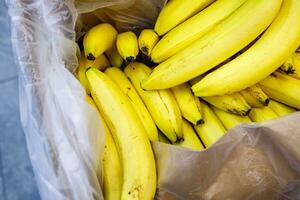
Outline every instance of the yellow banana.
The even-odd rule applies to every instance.
[[[196,101],[199,101],[198,97],[196,97],[192,94],[189,83],[185,83],[180,85],[179,85],[172,88],[171,89],[179,107],[183,117],[192,123],[192,124],[197,125],[203,123],[202,115],[200,109],[202,108],[198,108],[197,105]]]
[[[116,42],[117,48],[117,49],[122,58],[128,62],[133,62],[138,54],[139,53],[138,42],[136,35],[133,32],[129,31],[127,32],[126,32],[118,34],[117,39],[117,44]]]
[[[170,144],[170,142],[164,134],[160,132],[158,132],[159,141],[167,144]]]
[[[244,116],[248,115],[251,110],[251,108],[241,94],[237,93],[232,93],[234,94],[217,96],[204,97],[200,97],[204,100],[210,104],[213,105],[218,108],[231,113],[238,115]],[[196,94],[195,94],[196,96],[198,95]]]
[[[295,78],[300,79],[300,53],[293,53],[285,62],[280,68],[283,71],[287,74]]]
[[[265,78],[278,68],[296,49],[300,43],[300,28],[299,24],[300,18],[300,0],[284,0],[279,13],[277,17],[257,42],[244,53],[225,65],[209,74],[197,84],[193,87],[193,91],[201,93],[204,96],[208,96],[219,95],[236,92],[246,88],[260,81]],[[268,16],[266,14],[262,14],[263,17]],[[268,1],[272,3],[276,1]]]
[[[164,6],[159,15],[156,22],[155,26],[155,30],[160,36],[164,34],[179,24],[195,14],[207,6],[215,0],[199,0],[189,1],[175,0],[171,0],[173,1],[168,1],[168,3]]]
[[[209,7],[198,13],[173,29],[161,38],[157,44],[152,51],[151,58],[154,62],[159,63],[174,55],[194,42],[201,37],[210,30],[217,24],[228,16],[244,3],[247,0],[220,0],[213,2]]]
[[[197,150],[203,150],[204,148],[202,144],[196,134],[193,128],[190,123],[183,119],[182,128],[183,137],[183,141],[178,141],[180,142],[175,143],[176,145],[192,149]]]
[[[82,54],[79,63],[78,71],[77,72],[77,76],[80,82],[84,88],[87,94],[90,94],[89,85],[89,83],[86,77],[86,70],[88,67],[92,67],[96,68],[100,70],[104,70],[106,68],[110,66],[110,64],[106,58],[105,55],[102,54],[96,58],[97,59],[91,61],[86,59],[83,53]]]
[[[123,59],[120,55],[116,47],[116,43],[115,45],[106,51],[105,53],[107,56],[112,66],[119,67],[121,67],[123,63]]]
[[[234,94],[206,97],[200,97],[204,100],[210,104],[213,105],[218,108],[227,112],[228,112],[239,115],[244,116],[248,115],[251,109],[251,108],[241,94],[237,93],[232,93]],[[196,84],[198,82],[205,77],[203,76],[205,75],[201,75],[189,81],[192,85]],[[201,95],[196,93],[195,95],[197,96]]]
[[[117,36],[117,32],[113,26],[109,24],[105,23],[102,23],[91,28],[85,35],[83,41],[84,51],[85,55],[88,60],[94,60],[99,56],[105,52],[107,50],[112,47],[115,42]]]
[[[240,92],[240,93],[244,98],[248,104],[252,107],[257,107],[257,108],[266,106],[268,105],[270,100],[268,96],[263,92],[259,85],[255,84],[255,85],[249,87],[241,91]]]
[[[222,123],[227,130],[231,129],[233,127],[242,123],[250,123],[252,122],[248,116],[240,116],[224,111],[213,106],[210,108],[212,108],[214,112]]]
[[[93,67],[98,69],[102,71],[109,67],[110,67],[110,63],[104,54],[102,54],[99,56],[94,60],[88,60],[84,58],[85,60],[85,67],[86,69],[90,67]]]
[[[160,64],[156,67],[148,78],[142,82],[142,87],[145,89],[160,89],[169,88],[187,81],[208,71],[236,53],[243,48],[263,32],[270,24],[276,15],[280,7],[282,0],[248,0],[231,15],[220,23],[198,40],[186,48]],[[217,95],[208,95],[212,97]]]
[[[115,143],[109,130],[102,117],[99,112],[99,118],[104,129],[105,135],[105,142],[104,151],[102,157],[102,171],[99,170],[97,173],[99,178],[100,174],[103,178],[103,195],[105,199],[106,200],[112,200],[121,199],[122,185],[122,170],[121,163],[117,149]],[[86,96],[86,99],[88,103],[98,111],[98,110],[93,100],[90,96]]]
[[[274,111],[267,106],[266,107],[258,108],[253,108],[249,114],[250,119],[254,122],[262,122],[273,119],[277,118],[278,116]]]
[[[151,29],[143,29],[138,38],[139,48],[144,55],[150,56],[151,53],[154,46],[155,46],[159,39],[159,37],[155,31]]]
[[[260,82],[260,85],[264,92],[271,98],[275,100],[295,108],[300,109],[300,80],[296,79],[284,74],[277,72],[275,72],[269,76],[265,79]]]
[[[86,73],[90,84],[91,93],[99,110],[112,133],[114,139],[118,148],[122,163],[123,169],[123,181],[121,199],[124,200],[129,200],[139,199],[152,200],[154,197],[156,189],[156,170],[153,152],[145,130],[140,120],[130,102],[126,96],[114,82],[105,74],[94,68],[90,68]]]
[[[128,97],[132,105],[139,117],[147,133],[148,137],[151,141],[158,141],[158,134],[156,126],[153,120],[141,99],[140,98],[133,86],[127,78],[126,76],[119,68],[115,67],[111,67],[106,70],[105,73],[108,76],[114,81],[114,83],[118,85],[123,93]]]
[[[147,77],[151,73],[151,69],[144,64],[135,62],[136,63],[131,63],[123,70],[137,91],[144,103],[151,115],[154,121],[158,127],[167,137],[171,142],[175,142],[183,137],[182,136],[181,127],[182,123],[182,119],[180,111],[175,99],[170,90],[162,90],[146,91],[142,89],[140,85],[141,81]]]
[[[204,123],[199,125],[194,126],[195,129],[202,142],[203,142],[206,148],[207,148],[217,141],[220,138],[226,133],[226,131],[220,120],[217,117],[211,109],[207,104],[201,101],[202,112],[204,120]]]
[[[283,116],[296,112],[296,109],[292,108],[288,106],[278,102],[274,100],[271,100],[269,104],[269,108],[270,108],[279,116]]]

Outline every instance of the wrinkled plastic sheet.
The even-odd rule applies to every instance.
[[[77,57],[79,50],[75,41],[79,38],[92,26],[101,22],[108,22],[117,27],[118,31],[132,30],[136,32],[143,28],[152,27],[159,12],[165,0],[85,0],[77,1],[67,0],[63,1],[57,0],[50,1],[42,0],[6,0],[12,23],[12,40],[14,48],[15,60],[19,67],[19,83],[21,120],[25,133],[30,157],[39,189],[42,198],[51,200],[68,199],[80,200],[85,199],[103,199],[100,185],[96,175],[101,166],[100,159],[104,141],[103,128],[97,118],[97,114],[85,101],[85,91],[74,76],[74,72],[78,64]],[[300,119],[300,114],[298,113],[262,124],[239,125],[231,130],[215,144],[205,151],[193,151],[157,142],[152,143],[156,159],[158,174],[158,182],[156,199],[171,200],[201,199],[206,200],[233,199],[232,200],[300,199],[300,127],[298,123]]]

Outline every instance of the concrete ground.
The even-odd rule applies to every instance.
[[[0,3],[0,25],[1,29],[0,34],[0,200],[39,200],[40,198],[34,177],[26,146],[25,136],[20,123],[19,112],[18,87],[17,67],[14,62],[11,47],[9,20],[5,1],[1,0]]]

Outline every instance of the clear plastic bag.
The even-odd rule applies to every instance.
[[[78,48],[75,42],[81,36],[92,26],[102,21],[109,22],[115,25],[119,31],[130,30],[138,31],[142,28],[152,27],[161,7],[166,2],[162,0],[85,0],[77,1],[69,0],[63,1],[57,0],[49,1],[27,0],[7,0],[12,23],[12,38],[14,49],[15,59],[19,66],[19,80],[21,121],[25,131],[29,154],[34,170],[40,193],[42,198],[51,200],[70,199],[78,200],[95,199],[103,199],[100,185],[96,175],[100,165],[100,160],[104,139],[102,126],[97,119],[97,113],[86,103],[84,90],[73,74],[78,64],[77,58]],[[232,199],[237,200],[254,199],[300,199],[300,127],[297,123],[300,119],[299,113],[260,125],[244,125],[236,127],[215,144],[207,150],[201,152],[189,150],[157,142],[152,143],[156,159],[158,171],[158,186],[156,199],[183,199]]]

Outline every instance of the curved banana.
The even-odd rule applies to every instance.
[[[295,78],[300,79],[300,53],[295,53],[291,55],[280,68],[283,71],[287,74]]]
[[[172,0],[167,3],[160,12],[155,24],[155,30],[158,34],[159,36],[163,35],[176,26],[187,19],[195,14],[207,6],[215,0],[210,0],[192,1]]]
[[[159,63],[174,55],[182,50],[200,38],[217,24],[228,16],[244,3],[247,0],[218,0],[202,11],[198,13],[192,17],[188,19],[181,24],[177,26],[161,38],[157,44],[152,51],[151,58],[154,62]]]
[[[221,122],[211,109],[205,102],[201,101],[202,112],[204,120],[204,123],[199,125],[194,126],[195,129],[198,135],[205,146],[207,148],[213,144],[227,132]]]
[[[140,120],[130,102],[128,99],[116,84],[105,74],[94,68],[89,68],[86,73],[90,84],[91,93],[99,110],[112,133],[114,139],[118,148],[122,163],[123,169],[123,182],[121,199],[132,200],[139,198],[139,199],[152,200],[154,197],[156,189],[156,167],[153,152],[145,130]]]
[[[84,53],[82,53],[79,63],[79,66],[77,72],[77,76],[80,82],[84,88],[87,94],[90,94],[89,83],[86,77],[86,69],[90,67],[92,67],[96,68],[100,70],[103,70],[110,66],[110,64],[105,56],[105,55],[102,54],[96,58],[97,59],[91,61],[86,59],[84,55]]]
[[[233,127],[242,123],[250,123],[252,122],[248,116],[239,116],[222,110],[213,106],[210,108],[212,108],[214,112],[222,123],[227,130],[231,129]]]
[[[103,193],[105,200],[112,200],[121,199],[122,185],[122,170],[121,163],[117,149],[115,143],[111,134],[107,126],[99,112],[98,109],[93,100],[90,96],[86,96],[86,99],[88,103],[98,111],[99,116],[101,123],[103,126],[105,134],[105,140],[104,151],[102,155],[102,171],[98,170],[97,174],[100,180],[100,176],[102,177]]]
[[[133,32],[129,31],[127,32],[126,32],[118,34],[117,39],[117,44],[116,42],[118,52],[125,61],[129,62],[133,62],[138,54],[139,53],[138,42],[136,35]]]
[[[241,94],[237,93],[232,93],[234,94],[217,96],[205,97],[200,97],[204,100],[210,104],[220,109],[234,114],[243,116],[247,116],[251,110],[251,108]],[[196,96],[198,95],[196,94],[195,94]]]
[[[193,128],[190,123],[183,119],[182,128],[183,137],[183,141],[180,141],[174,144],[182,147],[184,147],[196,150],[203,150],[204,148],[201,142],[197,136]]]
[[[84,52],[87,59],[90,60],[95,60],[98,56],[102,54],[107,50],[112,47],[115,42],[117,36],[117,32],[115,28],[111,25],[107,23],[102,23],[91,28],[85,35],[83,41]]]
[[[151,115],[154,121],[158,127],[167,137],[171,142],[175,142],[181,139],[183,135],[181,129],[182,123],[182,119],[180,111],[175,99],[170,90],[162,90],[146,91],[142,89],[140,85],[141,81],[147,77],[151,73],[151,69],[145,65],[141,63],[134,62],[129,64],[124,70],[125,73],[137,91],[144,103]]]
[[[244,53],[225,65],[209,74],[197,84],[193,87],[193,91],[201,93],[204,96],[208,96],[219,95],[236,92],[246,88],[260,81],[265,78],[278,68],[296,49],[300,43],[300,28],[299,24],[300,18],[300,0],[284,0],[279,13],[277,17],[257,42]]]
[[[208,71],[216,66],[242,49],[263,32],[270,24],[276,15],[280,7],[282,0],[248,0],[231,15],[220,23],[198,40],[186,48],[160,64],[156,67],[148,78],[142,82],[142,87],[145,89],[160,89],[169,88],[187,81]],[[208,95],[212,97],[217,95]]]
[[[121,67],[123,63],[123,59],[120,55],[117,49],[116,44],[105,52],[105,53],[107,56],[112,66],[119,67]]]
[[[159,37],[155,31],[151,29],[143,29],[138,38],[139,48],[143,54],[147,55],[145,56],[150,56],[152,50],[158,41],[159,39]]]
[[[110,63],[104,54],[99,55],[95,60],[88,60],[84,58],[85,60],[85,67],[86,69],[90,67],[93,67],[98,69],[102,71],[109,67],[110,67]]]
[[[273,119],[277,118],[278,116],[273,110],[266,106],[267,107],[257,108],[253,108],[249,114],[250,119],[254,122],[262,122]]]
[[[295,108],[300,109],[300,80],[296,79],[284,74],[277,72],[275,72],[269,76],[265,79],[263,80],[259,83],[263,91],[271,98],[275,100]]]
[[[156,126],[153,120],[141,99],[134,88],[130,81],[128,80],[126,76],[119,68],[115,67],[110,67],[112,68],[108,68],[105,72],[105,74],[113,80],[115,84],[117,84],[120,88],[123,93],[128,97],[132,105],[139,117],[147,133],[149,140],[154,141],[158,141],[158,134]]]
[[[180,85],[179,85],[172,88],[171,89],[182,114],[182,116],[193,124],[196,125],[203,123],[202,115],[201,112],[200,108],[198,108],[196,101],[199,101],[198,97],[196,97],[192,94],[189,83],[185,83]]]
[[[252,107],[256,107],[257,108],[261,107],[268,106],[270,100],[268,96],[263,92],[259,85],[255,84],[255,85],[249,87],[241,91],[240,92],[240,93],[244,98],[248,104]]]
[[[283,116],[296,112],[297,110],[284,104],[278,102],[274,100],[271,100],[269,104],[269,108],[270,108],[279,116]]]

